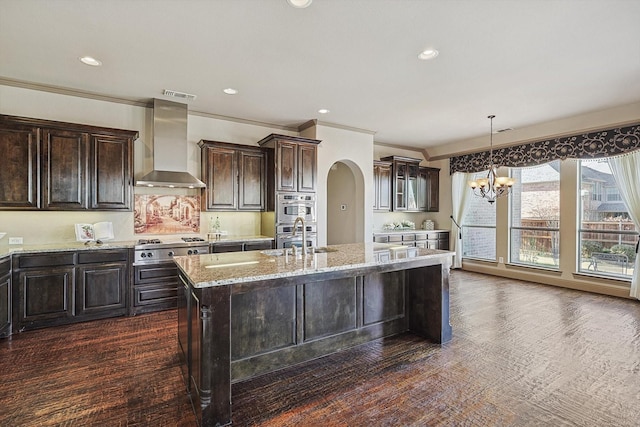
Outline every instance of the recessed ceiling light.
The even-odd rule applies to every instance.
[[[83,56],[79,58],[81,62],[82,62],[87,65],[94,66],[101,66],[102,64],[102,62],[90,56]]]
[[[227,88],[223,90],[224,93],[230,95],[234,95],[238,93],[238,90],[237,90],[233,88]]]
[[[330,110],[326,109],[320,109],[319,108],[318,113],[322,114],[326,114],[330,112]]]
[[[287,0],[288,3],[292,6],[296,8],[305,8],[309,6],[312,2],[312,0]]]
[[[423,51],[418,55],[419,59],[423,60],[427,60],[432,59],[438,56],[439,52],[435,49],[427,49]]]

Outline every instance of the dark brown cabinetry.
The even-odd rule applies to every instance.
[[[124,250],[103,250],[99,252],[78,253],[78,265],[76,273],[76,316],[99,316],[105,312],[109,316],[126,315],[127,309],[126,296],[129,282],[128,271],[128,252]]]
[[[265,210],[265,163],[264,154],[261,149],[248,146],[201,140],[199,144],[201,148],[201,155],[203,176],[206,186],[203,199],[203,209],[211,211],[232,211],[236,210],[255,211]]]
[[[392,162],[374,161],[374,210],[379,211],[390,211],[392,208],[391,198],[392,182]]]
[[[9,336],[11,332],[11,261],[10,257],[6,257],[0,261],[0,338]]]
[[[0,149],[3,155],[0,159],[0,177],[2,184],[0,191],[0,209],[26,210],[35,209],[58,210],[132,210],[132,180],[133,170],[132,147],[133,141],[137,136],[137,132],[27,118],[0,115]]]
[[[128,272],[129,253],[127,249],[119,249],[90,252],[65,252],[13,255],[13,281],[14,289],[12,294],[13,318],[13,331],[19,331],[109,317],[124,315],[127,311],[126,289],[129,282]]]
[[[317,146],[320,142],[319,140],[275,134],[271,134],[257,143],[265,149],[267,166],[267,210],[273,210],[275,205],[275,192],[315,192],[317,179]]]
[[[420,159],[398,156],[388,156],[380,160],[392,163],[391,188],[391,210],[395,211],[418,212],[425,211],[434,212],[439,210],[439,169],[422,167],[419,166]]]
[[[261,250],[272,249],[274,241],[272,240],[266,240],[262,241],[251,241],[243,242],[239,241],[235,242],[219,242],[211,244],[211,253],[236,252],[244,251]]]
[[[178,287],[178,271],[177,267],[173,261],[154,264],[134,266],[134,278],[132,314],[137,314],[163,310],[177,307]]]

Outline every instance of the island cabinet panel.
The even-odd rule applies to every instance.
[[[393,272],[389,273],[375,273],[365,276],[363,282],[363,299],[364,303],[363,312],[363,324],[367,325],[399,318],[405,316],[405,293],[404,276],[403,272]]]
[[[294,286],[271,289],[240,294],[232,296],[231,329],[232,336],[237,338],[231,342],[231,356],[233,360],[241,359],[286,347],[295,344],[296,334],[295,324],[296,304],[296,290]]]
[[[0,209],[40,209],[39,185],[40,179],[40,147],[38,129],[30,127],[7,128],[5,124],[0,122],[0,166]]]
[[[82,210],[88,208],[88,176],[89,134],[84,132],[55,129],[43,129],[43,169],[44,173],[43,186],[43,205],[44,209],[61,210]]]
[[[11,334],[11,273],[10,275],[11,267],[10,257],[0,260],[0,338],[8,336]]]
[[[304,341],[309,341],[351,330],[356,329],[356,280],[354,276],[349,278],[336,279],[306,284],[304,286]]]

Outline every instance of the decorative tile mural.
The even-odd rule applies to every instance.
[[[200,229],[200,196],[160,195],[135,195],[134,220],[134,234],[170,234],[199,233]]]

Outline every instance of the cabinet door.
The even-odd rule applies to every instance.
[[[40,205],[39,191],[40,172],[39,168],[40,148],[37,128],[22,128],[18,129],[0,128],[0,209],[38,209]]]
[[[317,161],[316,157],[317,153],[317,149],[316,145],[299,144],[298,149],[298,192],[315,192],[316,189]]]
[[[12,284],[18,287],[17,302],[14,306],[14,318],[16,329],[21,330],[55,325],[69,322],[74,316],[73,296],[74,292],[74,266],[22,270],[16,274],[17,280]]]
[[[102,314],[106,313],[112,315],[125,314],[126,310],[127,270],[127,263],[114,263],[112,264],[84,265],[77,268],[76,297],[76,315],[80,316],[84,315],[89,316],[93,314]]]
[[[89,134],[81,132],[53,129],[43,129],[43,207],[47,209],[72,210],[84,210],[88,208],[88,174]]]
[[[428,181],[428,170],[425,168],[420,168],[418,175],[417,183],[418,211],[428,211],[429,194]]]
[[[263,152],[243,151],[238,151],[238,160],[240,169],[239,174],[239,200],[238,209],[256,211],[264,210],[265,206],[265,192],[264,188],[265,178],[265,161]]]
[[[297,144],[284,141],[278,141],[276,148],[276,191],[297,191],[298,180],[297,175]]]
[[[374,209],[381,211],[391,211],[391,189],[392,171],[391,164],[375,164],[374,167]]]
[[[238,205],[237,197],[238,191],[237,187],[238,173],[236,151],[230,148],[212,147],[206,147],[206,156],[204,176],[206,187],[205,194],[207,210],[236,210]]]
[[[394,202],[393,211],[407,211],[407,197],[406,193],[407,189],[408,168],[406,163],[401,163],[397,162],[394,166],[394,181],[393,186],[394,198]]]
[[[10,274],[0,274],[0,338],[8,336],[11,334],[11,278]]]
[[[132,138],[122,137],[92,135],[91,165],[91,208],[103,210],[123,210],[128,211],[132,210],[132,194],[133,190],[132,183],[133,168],[132,163]]]
[[[428,196],[427,211],[431,212],[435,212],[439,211],[439,169],[428,169],[427,182],[428,192]]]

